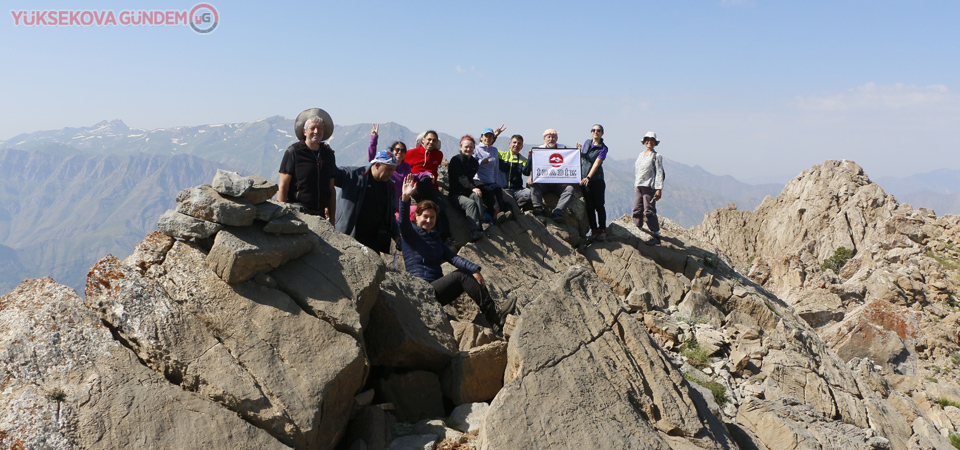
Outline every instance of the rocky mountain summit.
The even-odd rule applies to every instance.
[[[429,284],[404,272],[392,256],[379,256],[318,218],[291,211],[269,199],[277,187],[266,180],[220,171],[211,184],[188,188],[126,260],[105,256],[88,273],[85,299],[48,279],[27,280],[0,300],[0,448],[137,448],[508,449],[546,448],[735,449],[946,449],[960,427],[956,293],[960,220],[897,204],[850,162],[827,161],[792,180],[778,197],[766,199],[755,211],[717,210],[689,232],[666,220],[663,246],[648,247],[628,216],[608,226],[608,240],[587,245],[580,202],[560,221],[543,224],[529,214],[492,229],[488,238],[468,244],[452,208],[457,253],[481,265],[488,287],[498,304],[517,303],[502,336],[490,332],[469,298],[441,308]]]

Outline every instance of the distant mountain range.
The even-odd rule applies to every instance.
[[[99,122],[91,127],[67,128],[19,135],[0,143],[0,293],[8,292],[26,277],[49,276],[81,292],[88,268],[108,252],[122,258],[149,232],[156,229],[157,217],[174,206],[172,200],[181,189],[210,182],[217,168],[237,171],[245,175],[258,174],[275,181],[283,150],[295,140],[292,119],[276,116],[252,122],[180,127],[150,130],[128,128],[121,120]],[[705,213],[735,202],[740,209],[754,209],[767,195],[776,196],[783,187],[778,184],[749,185],[728,176],[716,176],[701,168],[665,159],[667,182],[658,212],[687,228],[700,223]],[[610,160],[604,166],[608,183],[607,211],[610,221],[632,211],[633,160]],[[341,166],[366,164],[371,124],[336,126],[330,142]],[[412,146],[418,133],[396,123],[380,124],[380,148],[398,140]],[[457,151],[459,138],[440,132],[443,152],[448,157]]]
[[[922,207],[934,210],[938,215],[951,214],[960,214],[960,170],[939,169],[927,173],[911,175],[903,178],[891,177],[879,177],[875,181],[889,193],[894,195],[900,202],[907,203],[915,207]]]

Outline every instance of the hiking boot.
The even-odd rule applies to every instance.
[[[545,215],[543,208],[538,206],[539,207],[534,207],[532,210],[534,216],[540,217],[544,217]]]
[[[483,233],[479,230],[472,230],[470,233],[470,241],[473,242],[479,241],[483,237]]]
[[[595,237],[595,241],[602,242],[606,241],[606,235],[605,230],[599,230]]]
[[[516,297],[512,297],[498,312],[499,321],[498,325],[502,328],[505,324],[507,319],[507,315],[516,314]]]
[[[588,244],[593,243],[596,239],[597,234],[597,230],[591,230],[590,234],[586,237],[586,243]]]
[[[660,244],[661,243],[661,239],[659,235],[653,235],[653,236],[650,240],[643,241],[645,245],[655,246]]]
[[[551,215],[551,219],[555,221],[559,221],[563,219],[564,217],[564,213],[563,211],[555,210]]]
[[[510,212],[508,211],[506,212],[502,212],[496,216],[495,223],[497,225],[501,225],[510,219],[510,215],[509,217]]]

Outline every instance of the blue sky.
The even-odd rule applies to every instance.
[[[249,121],[275,115],[293,116],[306,107],[322,106],[340,124],[395,121],[418,132],[431,127],[457,136],[506,123],[508,134],[519,133],[535,144],[546,127],[556,128],[567,146],[588,138],[591,124],[602,123],[614,158],[633,158],[641,149],[638,140],[648,130],[656,130],[662,141],[660,152],[671,159],[750,181],[787,179],[827,159],[854,159],[872,176],[903,176],[943,168],[960,169],[960,83],[959,2],[819,1],[746,1],[500,2],[274,2],[268,7],[249,2],[211,2],[221,16],[216,31],[203,36],[186,27],[16,27],[11,10],[189,10],[198,2],[7,1],[0,22],[0,53],[5,69],[0,72],[0,140],[25,132],[91,125],[101,120],[121,119],[132,127],[149,128]]]

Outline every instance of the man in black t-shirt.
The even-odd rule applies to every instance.
[[[334,186],[334,179],[337,173],[335,154],[331,148],[322,141],[330,138],[333,128],[332,121],[326,113],[318,107],[301,112],[295,124],[295,131],[300,140],[286,149],[280,166],[279,187],[277,198],[280,202],[290,202],[300,207],[301,211],[311,214],[325,216],[331,224],[335,224],[336,205],[336,192]]]

